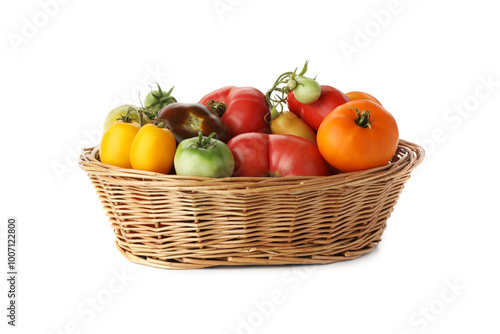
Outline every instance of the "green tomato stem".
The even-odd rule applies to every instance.
[[[174,86],[167,92],[163,91],[158,83],[156,83],[159,90],[155,91],[154,92],[151,88],[151,95],[153,96],[154,100],[150,105],[146,105],[146,108],[154,107],[158,109],[166,105],[177,102],[177,101],[171,94],[175,86]]]
[[[140,109],[138,110],[137,110],[139,121],[139,125],[142,129],[143,123],[142,114],[142,110]]]
[[[308,62],[309,62],[307,59],[301,71],[298,75],[298,76],[302,76],[307,72],[308,66]]]
[[[355,108],[355,109],[357,116],[355,121],[357,125],[363,128],[367,128],[368,127],[371,131],[372,129],[372,127],[370,121],[371,118],[370,111],[366,110],[367,111],[363,110],[360,112],[358,108]]]
[[[157,83],[156,82],[158,89],[159,95],[162,96],[163,94],[162,90],[159,84]]]
[[[277,110],[276,111],[276,107],[273,107],[271,110],[271,121],[275,119],[279,114]]]
[[[211,141],[213,138],[213,137],[217,135],[216,132],[212,132],[208,137],[204,138],[202,133],[200,130],[198,133],[198,140],[196,143],[197,146],[201,148],[206,148],[210,146],[211,145]]]
[[[206,145],[210,144],[211,140],[218,134],[216,132],[212,132],[206,139]]]
[[[156,108],[150,108],[143,110],[144,113],[149,119],[154,120],[157,118],[159,110]]]
[[[294,79],[297,75],[297,68],[292,72],[285,72],[278,76],[271,89],[268,90],[265,95],[267,103],[271,108],[271,120],[275,118],[273,115],[273,108],[274,112],[278,112],[278,106],[282,112],[284,109],[283,104],[287,102],[286,96],[289,92],[294,90],[297,84]],[[301,71],[297,76],[301,76],[305,74],[307,70],[309,61],[306,61]],[[271,95],[274,91],[279,93],[272,99]],[[267,114],[265,118],[267,121]]]
[[[133,108],[132,107],[128,107],[127,111],[125,115],[118,118],[117,121],[121,121],[126,123],[130,123],[132,122],[132,118],[129,116],[131,111]]]

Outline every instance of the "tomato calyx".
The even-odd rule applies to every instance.
[[[158,110],[154,108],[149,108],[139,107],[129,106],[126,114],[117,119],[118,121],[122,121],[128,123],[129,123],[135,119],[130,118],[130,113],[132,112],[136,112],[138,116],[138,122],[140,127],[142,127],[144,123],[143,114],[150,120],[157,120]]]
[[[265,177],[269,177],[278,178],[282,177],[282,173],[281,173],[278,171],[269,171],[268,173],[263,176]]]
[[[199,132],[198,133],[198,141],[195,143],[198,148],[205,148],[205,149],[215,145],[217,143],[213,142],[212,143],[212,139],[218,134],[216,132],[212,132],[208,137],[204,137],[201,131]]]
[[[127,114],[122,116],[118,118],[117,117],[117,121],[120,121],[126,123],[130,123],[132,122],[132,118],[129,116],[128,115],[128,111]]]
[[[206,105],[210,110],[220,118],[224,113],[226,110],[226,103],[218,101],[212,100],[208,100]]]
[[[159,110],[160,109],[154,108],[140,108],[138,111],[138,113],[143,113],[149,118],[153,120],[157,118]]]
[[[160,121],[155,125],[159,128],[163,128],[161,129],[166,128],[168,129],[168,127],[167,127],[165,122],[161,121]]]
[[[156,83],[158,89],[157,91],[153,91],[151,87],[150,96],[151,96],[145,104],[146,104],[146,108],[151,109],[151,108],[160,109],[164,106],[173,103],[177,102],[176,98],[171,95],[172,92],[175,86],[174,86],[167,92],[163,91],[158,83]]]
[[[270,177],[279,178],[283,177],[283,176],[287,171],[287,170],[293,166],[294,162],[292,162],[281,171],[281,172],[277,170],[275,171],[269,171],[263,176],[266,177]]]
[[[269,112],[264,116],[264,120],[267,124],[271,124],[278,116],[284,112],[282,107],[279,113],[276,108],[276,106],[273,106]]]
[[[354,110],[355,109],[357,116],[355,120],[356,124],[361,127],[364,128],[368,128],[372,131],[372,127],[370,121],[371,117],[370,112],[369,110],[363,110],[360,112],[358,108],[353,108],[350,110]]]
[[[132,122],[132,118],[130,117],[130,113],[131,111],[135,111],[139,112],[140,111],[133,107],[129,107],[125,115],[123,115],[116,119],[118,121],[120,121],[126,123],[130,123]],[[141,127],[142,125],[142,115],[139,114],[139,119]]]

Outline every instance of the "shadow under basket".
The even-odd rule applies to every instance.
[[[177,176],[116,167],[99,162],[99,147],[85,149],[80,158],[79,165],[88,175],[97,192],[114,230],[116,245],[123,255],[132,262],[160,268],[177,269],[191,269],[225,265],[323,264],[356,258],[371,251],[379,243],[387,221],[412,170],[422,162],[424,155],[423,148],[401,139],[396,154],[387,165],[359,172],[345,173],[323,177],[285,177],[281,178],[249,177],[232,177],[220,179]]]

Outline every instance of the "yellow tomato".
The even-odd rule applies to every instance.
[[[270,127],[273,134],[288,134],[298,136],[306,139],[310,141],[316,145],[316,134],[313,129],[302,120],[298,116],[291,112],[286,111],[279,114],[276,118],[272,120]]]
[[[152,124],[146,124],[140,129],[135,138],[130,149],[130,159],[132,168],[137,169],[167,174],[173,166],[174,157],[176,149],[176,141],[172,132],[166,128],[162,128]]]
[[[102,137],[100,147],[100,156],[101,162],[112,165],[125,168],[131,168],[132,166],[130,162],[130,148],[134,139],[140,128],[138,123],[132,122],[129,123],[120,121],[111,125]]]

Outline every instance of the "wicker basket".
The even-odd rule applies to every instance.
[[[371,251],[380,241],[388,219],[411,171],[423,161],[424,150],[415,144],[400,140],[397,152],[388,165],[360,172],[347,173],[323,177],[243,178],[210,179],[160,174],[111,166],[100,162],[98,147],[84,150],[80,158],[80,167],[87,172],[109,217],[115,234],[116,246],[126,258],[134,262],[160,268],[179,269],[189,269],[225,265],[249,265],[322,264],[356,258]]]

